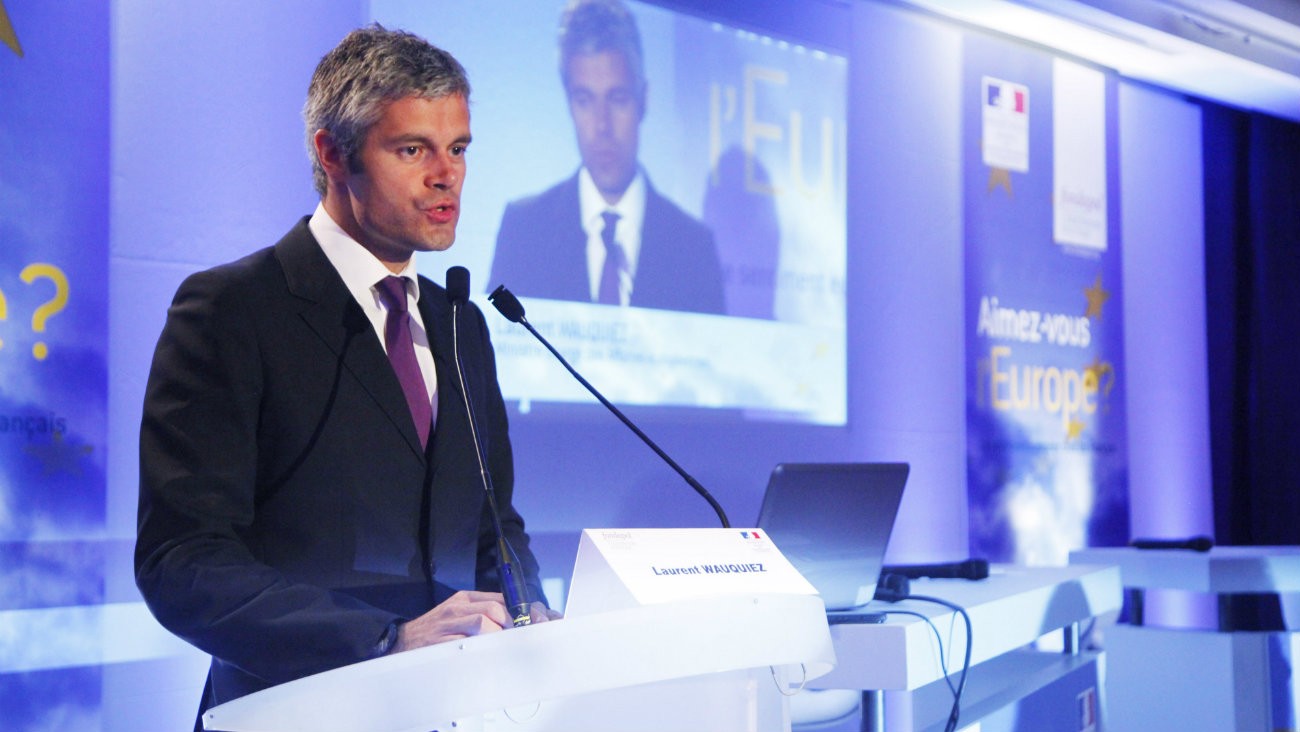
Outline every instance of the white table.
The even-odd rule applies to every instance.
[[[940,597],[965,608],[973,624],[972,674],[981,668],[998,672],[983,675],[1011,678],[1016,667],[1025,669],[1023,691],[1031,692],[1055,674],[1064,674],[1080,665],[1079,627],[1094,617],[1119,610],[1122,600],[1119,570],[1113,567],[1080,566],[1041,568],[995,565],[986,580],[926,579],[911,582],[911,594]],[[907,615],[889,615],[882,624],[832,624],[831,633],[838,661],[835,670],[809,684],[816,689],[863,689],[863,730],[884,729],[883,691],[916,691],[944,678],[933,632],[925,620]],[[944,636],[950,672],[958,674],[965,649],[965,634],[956,612],[940,605],[910,600],[892,604],[871,602],[866,610],[908,610],[923,614],[933,622]],[[982,694],[968,687],[962,720],[977,719],[981,705],[1005,704],[1011,689],[991,689]],[[1026,651],[1025,646],[1054,631],[1064,633],[1065,655]]]
[[[1219,598],[1219,630],[1229,632],[1239,629],[1231,611],[1233,595],[1300,592],[1300,547],[1290,546],[1244,547],[1213,547],[1207,552],[1184,550],[1150,550],[1125,547],[1083,549],[1071,552],[1071,563],[1112,565],[1120,568],[1128,606],[1128,621],[1134,625],[1145,625],[1145,595],[1148,590],[1176,590],[1214,595]]]
[[[1176,728],[1182,732],[1206,731],[1295,729],[1295,707],[1300,676],[1291,668],[1293,659],[1300,659],[1300,633],[1288,631],[1279,614],[1272,625],[1246,624],[1234,612],[1242,595],[1263,596],[1281,608],[1280,599],[1268,596],[1300,592],[1300,547],[1279,546],[1271,547],[1215,547],[1207,552],[1121,548],[1082,549],[1071,553],[1071,562],[1111,564],[1120,570],[1126,598],[1127,622],[1107,631],[1107,649],[1112,729],[1118,732]],[[1218,624],[1201,627],[1160,627],[1145,613],[1148,592],[1167,590],[1195,593],[1217,600]]]

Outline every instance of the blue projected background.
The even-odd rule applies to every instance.
[[[145,3],[120,0],[67,4],[33,0],[0,0],[0,442],[0,727],[6,730],[101,730],[145,732],[191,728],[207,659],[154,625],[132,584],[131,551],[135,527],[138,424],[145,377],[167,305],[183,276],[271,244],[315,205],[299,115],[311,69],[349,29],[373,19],[396,25],[398,3],[234,0],[220,3]],[[821,233],[842,240],[842,303],[826,305],[841,331],[841,415],[825,420],[759,421],[706,412],[648,414],[643,427],[721,501],[737,526],[755,520],[768,474],[775,462],[901,460],[913,466],[890,549],[890,560],[909,563],[963,558],[971,554],[968,441],[970,252],[987,264],[1007,256],[999,242],[971,241],[965,197],[971,165],[967,44],[987,39],[886,3],[679,1],[633,5],[656,31],[657,52],[727,27],[731,39],[708,64],[786,64],[802,45],[843,59],[841,95],[779,101],[842,119],[842,200]],[[1056,300],[1023,306],[1055,312],[1073,309],[1099,269],[1112,298],[1103,317],[1106,358],[1122,369],[1127,432],[1104,431],[1126,454],[1133,533],[1189,534],[1210,532],[1208,461],[1195,447],[1206,442],[1203,273],[1199,257],[1201,184],[1199,110],[1179,97],[1112,79],[1114,177],[1115,261],[1083,258]],[[481,288],[502,203],[571,172],[577,160],[553,64],[558,1],[481,4],[470,18],[440,20],[449,3],[411,22],[464,59],[477,91],[470,184],[478,202],[452,251],[419,264],[438,280],[451,264],[470,265]],[[580,529],[592,526],[713,526],[713,512],[621,426],[593,408],[540,420],[512,414],[518,500],[550,586],[564,590]],[[492,94],[492,82],[522,71],[536,78],[537,147],[527,156],[500,137],[491,116],[510,113],[512,98]],[[652,175],[689,210],[711,220],[705,163],[717,153],[694,127],[677,155],[699,169],[678,181],[664,158],[648,161]],[[652,98],[665,114],[701,115],[707,95]],[[667,55],[666,86],[712,82],[707,75]],[[805,115],[802,177],[811,185],[820,143]],[[787,149],[768,171],[777,185],[793,184]],[[651,141],[663,145],[677,132],[667,115]],[[996,284],[1010,307],[1030,292]],[[668,8],[691,10],[693,17],[676,21]],[[728,170],[725,144],[717,168]]]
[[[108,4],[43,4],[10,8],[16,27],[43,31],[21,35],[21,58],[12,48],[0,47],[3,121],[0,130],[0,635],[0,719],[11,729],[97,729],[101,706],[101,667],[83,662],[96,656],[100,645],[99,608],[105,599],[105,472],[107,395],[108,131]]]

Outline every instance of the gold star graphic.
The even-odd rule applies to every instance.
[[[1080,437],[1086,425],[1083,421],[1076,419],[1072,419],[1068,422],[1067,429],[1067,433],[1066,438],[1067,442],[1075,440]]]
[[[23,52],[15,32],[5,9],[3,0],[0,0],[0,40],[10,47],[19,57],[23,57]]]
[[[79,445],[65,443],[62,434],[55,432],[50,443],[44,444],[29,444],[24,451],[42,461],[46,477],[57,473],[64,473],[78,477],[82,475],[81,464],[81,459],[90,455],[93,451],[92,446],[83,444]]]
[[[1090,288],[1085,288],[1084,293],[1088,302],[1084,315],[1085,318],[1100,320],[1102,313],[1102,307],[1110,297],[1110,293],[1102,287],[1101,279],[1101,275],[1098,274],[1094,284]]]
[[[987,192],[991,193],[996,188],[1000,186],[1004,187],[1009,197],[1013,197],[1012,183],[1009,169],[993,167],[990,170],[987,186]]]

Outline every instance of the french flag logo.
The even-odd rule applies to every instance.
[[[1096,691],[1095,687],[1090,687],[1077,696],[1079,727],[1080,732],[1095,732],[1098,726],[1097,703]]]
[[[985,101],[987,106],[1016,113],[1023,114],[1027,112],[1027,90],[1022,86],[990,79],[986,81],[986,96]]]
[[[762,539],[762,537],[757,530],[750,530],[746,531],[740,531],[742,538],[749,539]]]

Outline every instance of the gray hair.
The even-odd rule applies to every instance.
[[[634,16],[620,0],[571,0],[562,15],[559,33],[560,59],[560,75],[567,91],[569,83],[568,74],[569,63],[574,56],[615,51],[623,56],[635,80],[638,93],[643,93],[646,84],[641,40]]]
[[[468,103],[470,87],[465,70],[452,55],[409,32],[387,29],[376,23],[351,32],[319,62],[312,77],[303,111],[307,145],[316,191],[324,197],[327,179],[313,141],[316,131],[322,129],[328,132],[352,169],[357,169],[356,157],[370,129],[377,123],[388,104],[407,97],[434,99],[460,94]]]

